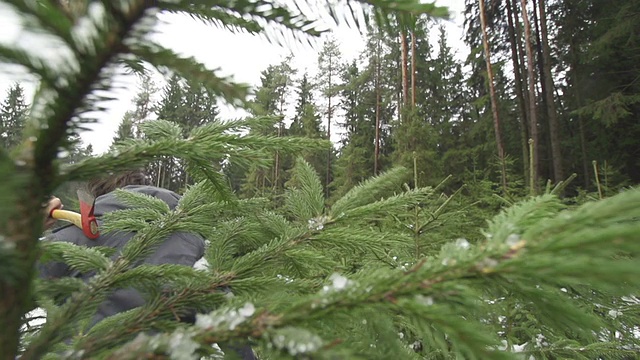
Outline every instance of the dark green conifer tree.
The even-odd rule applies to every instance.
[[[217,343],[250,341],[261,358],[363,358],[517,359],[523,356],[563,358],[620,358],[637,356],[637,290],[640,285],[639,190],[629,188],[622,194],[579,205],[566,205],[553,194],[559,189],[506,206],[483,228],[483,237],[468,239],[462,234],[416,252],[410,228],[418,223],[406,216],[419,208],[441,219],[444,202],[434,187],[405,187],[412,171],[398,166],[360,183],[327,207],[320,179],[307,162],[298,160],[280,207],[268,209],[262,199],[236,200],[228,190],[218,164],[227,157],[244,166],[269,164],[275,151],[295,153],[326,142],[290,137],[264,136],[246,131],[272,119],[255,118],[226,122],[212,122],[192,129],[187,138],[179,124],[162,119],[141,124],[145,138],[126,140],[112,152],[58,168],[59,149],[70,144],[68,133],[77,133],[86,119],[85,110],[96,108],[111,85],[110,72],[123,61],[135,70],[135,59],[180,74],[232,102],[245,103],[248,90],[216,75],[200,64],[153,43],[151,33],[161,11],[179,12],[228,26],[262,33],[264,23],[314,35],[314,22],[288,7],[260,1],[245,1],[213,7],[181,2],[132,0],[117,2],[57,2],[2,2],[60,47],[75,66],[63,67],[42,60],[42,49],[0,45],[2,63],[21,64],[41,80],[22,142],[12,154],[0,149],[0,279],[0,355],[7,359],[74,358],[125,359],[158,358],[195,359],[220,356]],[[102,173],[138,167],[164,155],[182,159],[194,181],[173,210],[157,199],[117,192],[131,208],[103,217],[102,232],[131,230],[137,233],[120,254],[106,249],[40,241],[42,222],[41,203],[62,181],[89,179]],[[194,269],[176,265],[137,265],[155,245],[177,230],[198,233],[210,240],[203,267]],[[147,298],[145,305],[105,319],[87,332],[81,330],[98,305],[113,289],[131,287],[141,290]],[[429,3],[372,1],[378,22],[424,12],[438,14],[440,9]],[[35,261],[65,261],[78,273],[95,272],[87,284],[75,278],[36,281]],[[30,309],[46,309],[46,322],[30,328]],[[177,317],[196,311],[194,324],[180,323]],[[445,225],[458,232],[460,221]],[[345,14],[335,4],[330,14]],[[91,24],[92,32],[73,24]]]
[[[302,77],[298,82],[297,91],[297,97],[294,116],[288,132],[292,136],[299,136],[314,139],[326,139],[326,135],[322,131],[321,118],[318,107],[313,98],[314,85],[305,72]],[[327,150],[308,150],[299,155],[306,161],[319,173],[324,169],[326,159],[324,154]],[[326,179],[322,178],[323,187],[327,187]]]
[[[8,150],[13,148],[22,141],[21,136],[26,118],[28,108],[24,96],[24,91],[21,85],[17,83],[9,88],[5,98],[0,108],[0,143],[3,148]]]
[[[354,60],[345,70],[341,77],[344,83],[341,93],[342,97],[341,106],[344,112],[344,136],[341,142],[340,153],[336,163],[336,174],[332,185],[335,189],[334,196],[341,196],[361,181],[371,176],[373,171],[374,142],[375,130],[370,118],[367,118],[365,108],[367,104],[365,99],[371,100],[371,96],[365,96],[369,92],[365,87],[366,77],[361,72]]]
[[[317,83],[323,102],[321,106],[325,127],[326,135],[327,139],[331,141],[332,128],[336,118],[339,101],[337,99],[340,90],[340,76],[344,67],[338,42],[335,37],[330,37],[324,41],[323,46],[318,55],[318,66]],[[331,191],[331,184],[334,179],[332,161],[335,157],[335,150],[333,146],[327,151],[325,171],[325,183],[328,184],[325,189],[327,198]]]
[[[258,124],[249,131],[254,134],[282,137],[287,134],[284,122],[289,103],[289,97],[296,71],[290,67],[291,56],[287,58],[277,65],[271,65],[262,72],[261,85],[256,89],[255,96],[250,105],[252,113],[256,116],[271,117],[273,121]],[[291,166],[291,160],[276,151],[273,155],[273,163],[266,169],[255,164],[250,170],[242,187],[243,193],[247,195],[263,195],[276,196],[281,192],[286,181],[286,172]]]

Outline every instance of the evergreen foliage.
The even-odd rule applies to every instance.
[[[305,72],[299,82],[297,90],[297,100],[295,110],[295,114],[289,129],[290,136],[300,136],[315,139],[327,139],[321,131],[321,119],[317,105],[313,102],[313,91],[315,87]],[[323,151],[315,151],[309,150],[301,154],[305,161],[312,165],[316,172],[321,172],[324,167],[324,156]],[[328,186],[323,179],[323,187]]]
[[[422,14],[445,16],[444,9],[415,1],[371,1],[371,19],[351,1],[329,7],[333,20],[365,18],[373,32],[363,70],[355,63],[342,70],[329,48],[320,59],[326,66],[319,85],[327,101],[327,133],[331,129],[333,108],[341,97],[348,132],[335,165],[333,152],[325,156],[330,136],[320,135],[320,106],[312,101],[310,84],[304,75],[300,84],[297,111],[288,130],[283,126],[284,106],[295,69],[275,66],[266,70],[254,102],[247,102],[247,88],[217,75],[193,59],[185,58],[149,40],[158,11],[177,12],[230,29],[260,34],[279,42],[289,34],[317,36],[320,20],[300,9],[261,1],[238,1],[231,3],[164,1],[51,1],[29,2],[7,0],[2,3],[65,51],[62,64],[46,61],[38,48],[13,48],[0,44],[2,63],[22,65],[41,80],[28,117],[12,117],[26,108],[12,87],[3,116],[3,139],[11,138],[17,148],[0,153],[0,278],[0,353],[5,359],[73,358],[118,359],[161,358],[194,359],[231,356],[226,347],[249,342],[261,359],[292,358],[405,359],[635,358],[638,354],[640,191],[599,177],[612,174],[610,166],[595,164],[597,198],[590,193],[572,203],[557,196],[566,184],[549,184],[546,193],[524,198],[516,192],[494,197],[497,176],[484,86],[473,76],[465,80],[441,33],[437,55],[433,56]],[[136,235],[117,256],[107,249],[41,241],[42,203],[61,186],[103,174],[143,166],[155,169],[155,183],[181,192],[180,204],[172,210],[159,199],[117,190],[117,197],[130,208],[105,215],[101,232],[136,231]],[[170,79],[158,106],[151,103],[152,87],[142,89],[108,153],[83,159],[61,156],[75,148],[80,130],[104,99],[112,76],[123,68],[143,73],[152,65]],[[177,231],[198,233],[209,241],[203,260],[195,268],[173,265],[136,265],[168,235]],[[396,64],[398,45],[383,39],[381,31],[396,32],[408,28],[418,41],[411,59],[421,75],[414,80],[421,95],[414,107],[401,98]],[[147,300],[145,305],[106,319],[86,332],[85,326],[102,299],[114,289],[131,287],[141,290]],[[63,261],[76,271],[96,273],[87,283],[74,278],[41,281],[35,274],[34,262]],[[253,117],[231,121],[217,119],[217,98],[252,108]],[[628,95],[616,98],[628,113],[610,124],[633,130],[627,120],[636,108],[630,83]],[[618,39],[635,24],[626,22],[613,32],[594,31],[596,39]],[[606,100],[592,98],[573,115],[585,118]],[[371,156],[376,141],[404,167]],[[498,73],[499,92],[507,93],[508,76]],[[632,0],[608,11],[630,12]],[[26,127],[18,138],[15,124],[26,119]],[[510,149],[517,148],[520,139],[510,139]],[[511,174],[521,164],[510,162]],[[194,322],[180,322],[196,313]],[[504,100],[507,110],[516,105]],[[377,170],[372,160],[382,160]]]
[[[24,126],[25,118],[27,115],[27,105],[25,101],[23,88],[18,84],[14,84],[8,91],[0,110],[0,140],[3,148],[9,150],[14,148],[19,143],[21,132]]]

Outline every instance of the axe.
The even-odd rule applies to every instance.
[[[50,216],[56,219],[70,222],[82,230],[85,235],[90,239],[96,239],[99,235],[99,231],[97,221],[94,215],[95,198],[83,190],[78,190],[77,193],[80,204],[80,213],[64,210],[55,209],[51,211]]]

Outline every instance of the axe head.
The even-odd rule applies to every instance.
[[[86,236],[91,239],[96,239],[100,235],[97,221],[94,215],[95,199],[92,195],[83,190],[78,190],[77,193],[80,205],[80,211],[82,226],[82,230],[85,235]]]

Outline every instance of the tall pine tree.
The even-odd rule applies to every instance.
[[[0,144],[6,149],[11,149],[20,143],[22,131],[24,126],[28,109],[24,97],[24,91],[21,85],[17,83],[10,87],[4,100],[0,108]]]

